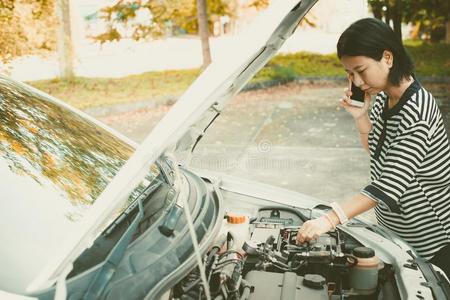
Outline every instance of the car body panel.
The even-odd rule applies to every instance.
[[[142,180],[149,168],[162,153],[176,149],[180,159],[184,150],[190,152],[204,131],[215,118],[222,108],[251,78],[276,52],[283,43],[292,33],[302,18],[316,2],[316,0],[291,0],[277,2],[261,15],[250,30],[239,36],[239,47],[234,55],[229,59],[218,60],[211,64],[188,89],[146,138],[98,198],[86,216],[80,230],[66,239],[52,262],[47,265],[39,276],[28,288],[29,293],[52,285],[60,273],[65,269],[91,244],[104,228],[107,221],[125,202],[130,194]]]

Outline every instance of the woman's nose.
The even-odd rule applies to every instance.
[[[360,76],[356,74],[354,74],[353,77],[353,82],[357,87],[361,87],[364,83],[364,82]]]

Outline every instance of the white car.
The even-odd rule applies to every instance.
[[[0,213],[0,299],[324,299],[450,299],[450,285],[443,273],[416,255],[413,249],[392,233],[377,225],[364,222],[356,218],[321,237],[315,243],[299,245],[295,243],[296,230],[308,219],[319,216],[329,209],[325,202],[291,191],[243,179],[191,168],[188,159],[210,125],[219,115],[225,105],[277,51],[316,1],[282,0],[263,13],[253,27],[236,39],[234,53],[208,67],[139,146],[87,115],[33,88],[0,76],[0,186],[2,191]]]

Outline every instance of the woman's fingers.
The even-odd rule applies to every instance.
[[[318,239],[319,235],[313,231],[303,232],[300,236],[298,234],[297,236],[297,240],[301,245],[301,243],[313,241]]]
[[[320,230],[317,225],[315,221],[316,220],[311,220],[304,223],[297,233],[296,239],[298,243],[311,242],[309,241],[317,240],[319,236]]]
[[[344,94],[349,98],[350,98],[352,94],[351,89],[349,89],[348,87],[344,89]]]
[[[304,223],[298,231],[297,233],[296,240],[300,243],[304,243],[302,242],[308,241],[309,235],[308,237],[308,233],[311,229],[310,226],[310,222],[308,221]]]
[[[352,104],[351,103],[351,100],[348,98],[343,98],[340,100],[344,101],[342,102],[348,105]]]

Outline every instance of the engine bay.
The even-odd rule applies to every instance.
[[[221,233],[204,258],[205,273],[211,299],[250,299],[395,299],[399,299],[391,266],[382,262],[376,255],[374,250],[366,247],[338,228],[322,235],[315,241],[297,245],[296,238],[297,232],[303,223],[309,219],[298,210],[288,207],[265,207],[259,209],[257,215],[249,218],[228,213],[225,217]],[[171,299],[206,299],[205,290],[197,267],[171,290]]]

